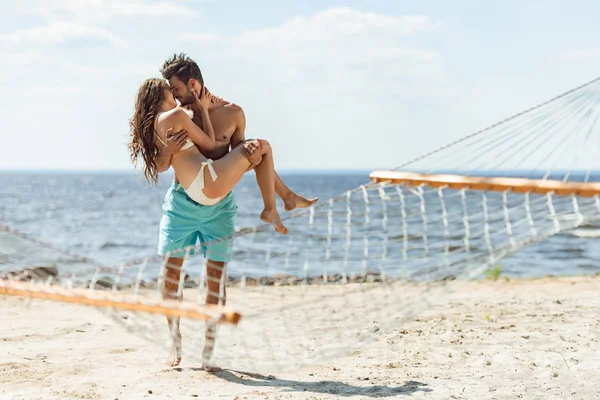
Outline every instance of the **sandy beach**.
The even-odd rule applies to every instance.
[[[330,399],[341,398],[492,399],[598,399],[598,372],[600,368],[600,277],[567,277],[537,279],[459,282],[450,282],[453,289],[400,324],[383,326],[374,345],[367,344],[341,357],[333,357],[325,362],[279,373],[266,373],[258,366],[248,369],[248,359],[240,369],[231,368],[215,374],[204,373],[196,361],[184,359],[179,368],[169,368],[164,365],[166,350],[129,332],[111,318],[96,309],[46,301],[7,297],[0,298],[0,399]],[[246,306],[260,308],[259,299],[245,299]],[[302,306],[290,309],[287,318],[294,318],[294,312],[303,313]],[[231,305],[235,304],[235,291],[231,291]],[[309,333],[313,326],[304,324]]]

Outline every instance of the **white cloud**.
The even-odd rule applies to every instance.
[[[385,165],[398,154],[389,153],[386,160],[379,156],[382,152],[382,144],[389,143],[392,135],[414,131],[417,118],[406,106],[416,97],[435,98],[456,96],[443,67],[441,57],[434,49],[425,47],[423,37],[432,33],[439,36],[439,29],[442,25],[426,16],[398,16],[364,12],[343,7],[333,7],[306,17],[296,17],[281,24],[231,35],[209,32],[181,34],[177,38],[190,50],[186,52],[201,65],[207,85],[216,94],[243,106],[248,120],[247,136],[262,135],[272,141],[276,152],[277,165],[282,164],[289,168],[310,168],[318,165],[323,167],[368,168],[376,162]],[[343,149],[355,147],[358,157],[345,157]],[[331,152],[336,146],[340,152]]]
[[[19,90],[23,91],[29,96],[48,96],[54,99],[58,99],[62,100],[72,98],[73,95],[87,95],[85,96],[93,95],[95,96],[104,95],[111,92],[111,88],[104,85],[103,87],[99,86],[92,87],[76,84],[59,83],[61,84],[45,84],[23,85],[19,86]]]
[[[127,43],[117,35],[105,29],[88,25],[73,23],[61,23],[54,23],[41,27],[17,30],[7,34],[0,35],[0,43],[16,45],[22,45],[33,44],[37,45],[62,44],[72,40],[81,38],[106,41],[116,47],[124,47]]]
[[[38,15],[50,20],[105,21],[121,17],[125,18],[146,17],[181,17],[197,15],[195,11],[188,7],[165,1],[132,0],[22,0],[17,3],[17,12],[24,15]]]
[[[46,64],[52,59],[46,55],[39,52],[33,51],[22,52],[12,53],[4,52],[3,56],[3,60],[5,65],[16,66],[25,66],[39,64]]]
[[[307,82],[346,87],[352,82],[366,83],[381,82],[403,78],[443,80],[443,73],[438,54],[431,50],[411,48],[411,37],[439,28],[440,24],[424,16],[390,16],[358,11],[343,7],[334,7],[307,17],[297,17],[279,26],[244,32],[238,35],[221,35],[213,33],[190,33],[179,36],[180,41],[197,45],[204,64],[209,60],[223,66],[234,65],[241,76],[240,67],[254,79],[267,78],[271,80]]]
[[[55,82],[50,85],[56,85],[62,79],[78,80],[85,79],[83,87],[101,87],[116,80],[141,79],[145,77],[158,75],[158,66],[154,63],[137,63],[133,61],[117,64],[108,62],[102,63],[102,59],[92,63],[80,62],[65,58],[58,54],[39,51],[25,51],[23,52],[7,52],[3,53],[4,68],[10,68],[7,74],[13,77],[23,74],[25,76],[29,75],[37,78],[34,86],[27,89],[35,91],[37,87],[43,87],[42,83]],[[23,84],[17,80],[13,83],[19,87]]]
[[[193,42],[196,44],[212,44],[217,43],[226,38],[221,35],[215,33],[205,32],[199,33],[184,33],[178,36],[179,40],[184,41]]]
[[[0,37],[1,50],[8,79],[3,85],[4,90],[15,94],[5,108],[11,113],[11,129],[29,123],[32,110],[44,110],[36,119],[34,140],[41,143],[40,148],[53,145],[45,137],[51,131],[54,143],[90,141],[85,159],[72,158],[68,149],[36,160],[42,165],[56,166],[59,159],[69,159],[72,165],[131,168],[123,147],[137,90],[143,79],[160,75],[158,71],[165,58],[174,52],[187,51],[202,67],[208,85],[215,93],[243,106],[248,120],[247,137],[267,137],[277,150],[277,168],[357,168],[391,164],[396,155],[381,156],[381,148],[395,132],[413,132],[418,121],[418,104],[429,104],[422,100],[414,101],[415,96],[451,96],[440,56],[433,47],[424,47],[422,38],[441,25],[424,16],[389,16],[337,7],[317,12],[307,17],[295,18],[274,26],[232,34],[217,27],[198,34],[191,34],[196,28],[188,24],[180,25],[181,18],[123,20],[128,12],[116,8],[116,2],[86,0],[80,8],[74,0],[35,0],[30,4],[47,6],[36,19],[41,27],[30,29],[28,24],[15,24]],[[348,149],[359,148],[361,157],[334,153],[327,148],[341,144]],[[13,159],[4,158],[0,165],[21,165]],[[189,35],[178,34],[180,26],[189,26]],[[101,41],[112,46],[92,47],[87,44]],[[130,44],[125,51],[115,48],[126,40]],[[104,20],[108,15],[122,17],[112,21]],[[192,7],[192,1],[178,4]],[[93,16],[94,11],[102,14],[102,18]]]
[[[588,48],[590,49],[585,49],[566,51],[560,54],[560,59],[567,61],[595,61],[600,60],[600,48]]]
[[[126,40],[114,32],[110,26],[116,21],[125,18],[135,19],[155,17],[160,18],[177,18],[198,16],[197,12],[189,7],[164,1],[140,0],[18,0],[15,9],[11,11],[17,15],[31,15],[41,17],[42,23],[30,28],[24,28],[9,32],[0,34],[0,43],[16,45],[58,45],[67,43],[74,40],[100,41],[121,48],[126,47]]]
[[[394,37],[412,35],[437,28],[440,24],[432,21],[426,16],[389,16],[377,14],[370,12],[362,12],[343,7],[334,7],[325,11],[319,12],[310,17],[296,17],[278,27],[249,31],[237,36],[230,37],[207,33],[187,34],[181,37],[185,40],[199,40],[204,41],[207,37],[216,40],[229,40],[234,39],[241,45],[248,44],[253,46],[272,45],[284,45],[287,41],[304,42],[319,42],[337,39],[341,36],[382,34],[390,35]]]

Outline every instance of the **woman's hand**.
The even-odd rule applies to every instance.
[[[194,91],[193,93],[196,105],[202,110],[207,110],[211,103],[211,97],[208,95],[206,87],[203,86],[199,97]]]

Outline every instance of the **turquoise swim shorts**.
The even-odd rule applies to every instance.
[[[183,257],[187,254],[192,255],[199,249],[208,259],[221,262],[228,262],[232,260],[233,246],[233,238],[237,213],[237,207],[233,193],[231,192],[217,204],[210,206],[201,205],[192,200],[179,185],[174,183],[167,191],[163,204],[163,214],[160,225],[158,248],[158,254],[162,256],[175,257]]]

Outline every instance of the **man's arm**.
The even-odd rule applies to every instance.
[[[244,112],[242,108],[236,105],[234,110],[233,110],[235,122],[235,128],[234,132],[231,137],[230,143],[231,149],[233,149],[241,144],[246,140],[245,135],[246,121]],[[254,169],[258,164],[262,158],[258,152],[255,155],[256,145],[254,144],[247,143],[243,145],[250,156],[248,160],[252,163],[249,167],[247,171]]]
[[[235,123],[236,121],[236,127],[234,132],[232,135],[230,143],[232,149],[236,147],[241,143],[245,141],[245,134],[246,122],[245,115],[243,109],[239,106],[235,105],[234,113]]]

